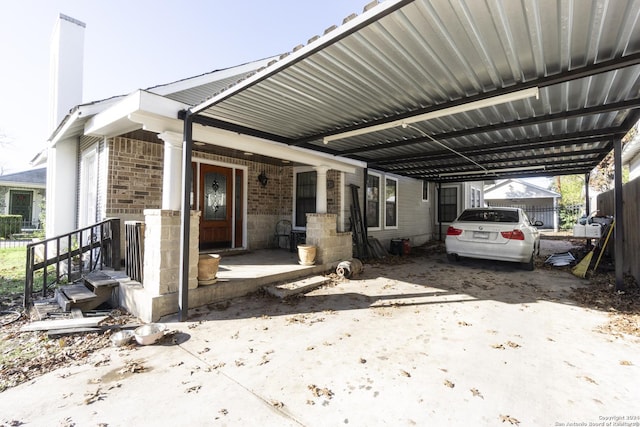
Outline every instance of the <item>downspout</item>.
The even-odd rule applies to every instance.
[[[585,176],[585,204],[586,216],[589,216],[591,212],[590,201],[589,187],[590,173],[586,173]],[[587,239],[586,244],[587,247],[591,247],[592,243],[591,239]]]
[[[437,215],[438,219],[439,237],[439,241],[442,241],[442,230],[441,209],[441,193],[442,183],[438,181],[437,202]]]
[[[184,133],[182,167],[182,181],[183,185],[182,192],[181,223],[180,255],[179,284],[179,296],[178,300],[179,308],[179,321],[186,321],[188,316],[188,295],[189,273],[189,262],[190,256],[189,252],[190,238],[190,195],[192,183],[192,169],[191,165],[192,149],[192,134],[193,122],[191,112],[187,110],[184,119]]]
[[[369,250],[368,233],[367,205],[367,199],[368,177],[368,167],[364,167],[364,179],[363,186],[364,190],[363,193],[363,197],[362,216],[363,222],[362,226],[364,230],[363,242],[364,250],[365,257],[367,258],[371,255]]]
[[[615,251],[615,291],[624,291],[623,264],[623,240],[624,236],[623,207],[622,169],[622,161],[621,157],[622,147],[621,139],[617,138],[614,141],[614,195],[615,203],[614,216],[615,224],[614,229]]]

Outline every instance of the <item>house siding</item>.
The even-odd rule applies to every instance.
[[[427,201],[422,201],[422,181],[376,171],[371,169],[370,172],[381,176],[383,185],[385,177],[393,178],[398,182],[397,193],[398,205],[397,226],[388,228],[383,225],[379,230],[368,230],[368,235],[379,240],[384,247],[389,249],[391,240],[398,238],[409,239],[412,246],[418,246],[432,239],[434,234],[435,197],[431,193]],[[364,169],[359,168],[355,174],[345,174],[345,187],[346,187],[344,208],[345,214],[345,221],[348,225],[351,214],[349,209],[352,204],[351,189],[349,185],[353,184],[359,187],[358,192],[359,202],[362,213],[364,208],[364,195],[366,189],[364,185]],[[349,230],[351,226],[347,225],[345,229]]]

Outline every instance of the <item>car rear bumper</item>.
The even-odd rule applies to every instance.
[[[533,247],[530,245],[524,245],[512,244],[513,242],[509,242],[505,244],[495,244],[488,248],[486,244],[477,244],[467,241],[460,242],[455,239],[446,239],[445,245],[447,254],[455,254],[461,257],[496,260],[514,262],[528,262],[533,254]]]

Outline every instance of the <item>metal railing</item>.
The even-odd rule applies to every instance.
[[[144,242],[144,232],[145,224],[140,221],[125,221],[125,270],[128,277],[135,281],[142,282],[143,278]]]
[[[18,215],[15,219],[0,221],[0,249],[18,247],[25,247],[28,243],[32,242],[34,237],[43,232],[40,228],[40,221],[22,221]]]
[[[24,304],[25,308],[31,305],[34,293],[41,292],[42,297],[46,297],[50,286],[65,282],[71,282],[89,272],[107,267],[117,270],[121,269],[120,238],[120,219],[108,219],[96,224],[75,230],[69,233],[33,243],[27,244],[26,275],[24,291]],[[42,270],[42,290],[33,290],[35,273]],[[51,274],[53,276],[52,280],[48,281]],[[55,265],[55,270],[51,267]]]

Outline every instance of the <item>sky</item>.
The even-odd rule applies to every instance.
[[[31,168],[29,162],[44,146],[51,133],[48,122],[49,88],[49,55],[51,35],[60,12],[85,23],[84,50],[83,103],[107,98],[268,57],[289,51],[333,25],[340,25],[343,19],[352,13],[360,14],[369,0],[275,0],[269,1],[241,0],[0,0],[0,143],[0,173],[12,173]]]

